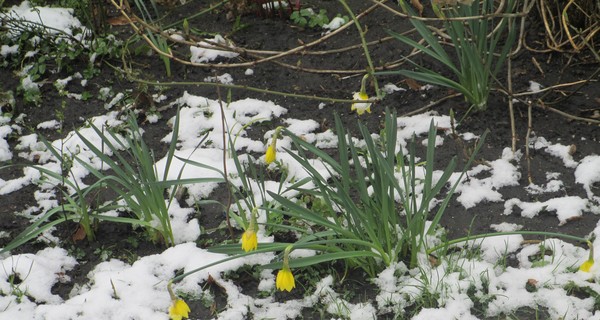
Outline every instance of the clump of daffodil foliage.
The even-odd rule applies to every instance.
[[[246,199],[244,205],[237,204],[240,212],[252,207],[249,223],[237,216],[238,225],[246,226],[239,243],[214,246],[209,251],[231,255],[223,260],[205,265],[172,279],[178,280],[190,274],[217,264],[249,255],[270,252],[278,253],[273,262],[261,266],[261,268],[278,270],[275,279],[276,290],[289,292],[297,286],[292,270],[331,261],[344,261],[350,268],[360,268],[373,278],[387,267],[403,261],[411,268],[419,268],[418,255],[427,255],[460,243],[488,237],[513,234],[525,234],[567,238],[581,243],[587,239],[555,233],[529,231],[509,232],[475,235],[433,244],[425,240],[437,232],[439,222],[457,185],[461,180],[462,174],[448,187],[451,176],[455,175],[455,159],[450,159],[446,168],[434,177],[434,153],[437,130],[435,123],[430,124],[424,161],[417,162],[415,137],[407,144],[408,154],[402,148],[398,148],[396,115],[387,111],[385,126],[380,135],[374,136],[360,122],[358,127],[365,146],[359,149],[345,130],[340,119],[336,117],[336,132],[338,136],[338,153],[335,158],[282,127],[276,129],[269,147],[274,150],[275,140],[286,136],[292,142],[287,154],[306,170],[308,176],[276,192],[266,191],[272,200],[266,202],[263,197],[262,206]],[[284,223],[267,220],[263,225],[294,233],[297,241],[290,243],[281,242],[259,243],[257,235],[259,231],[257,220],[259,210],[268,214],[284,218]],[[474,146],[472,155],[465,163],[463,174],[470,165],[485,139],[487,131]],[[588,273],[594,264],[592,243],[588,241],[590,247],[590,257],[578,269]],[[290,258],[291,250],[307,249],[316,251],[317,255]],[[323,165],[317,168],[314,161],[321,161]],[[447,190],[440,200],[441,189]],[[244,194],[254,194],[249,188]],[[311,204],[306,202],[305,198],[313,199]],[[437,204],[431,209],[433,200]],[[244,169],[238,164],[237,170]],[[252,187],[246,182],[245,188]]]
[[[287,152],[308,173],[308,177],[277,193],[266,191],[273,200],[258,209],[263,210],[268,214],[284,217],[290,223],[279,223],[275,226],[280,230],[289,230],[299,238],[296,243],[272,243],[264,247],[258,242],[254,248],[255,226],[252,221],[242,237],[242,245],[226,245],[215,247],[210,251],[243,255],[271,251],[284,252],[283,260],[262,266],[263,268],[280,269],[276,281],[277,289],[289,291],[296,285],[290,269],[329,261],[344,260],[351,266],[361,268],[372,276],[394,263],[401,261],[409,261],[411,267],[417,267],[417,255],[425,250],[423,238],[437,231],[437,225],[460,178],[452,186],[438,206],[431,223],[426,220],[430,215],[430,205],[449,181],[457,162],[452,158],[441,176],[433,178],[433,170],[436,128],[433,122],[430,126],[426,159],[423,165],[418,165],[415,156],[415,141],[409,142],[410,154],[405,154],[398,148],[396,115],[388,112],[384,129],[378,140],[359,122],[359,129],[366,146],[359,150],[350,140],[340,119],[336,117],[336,129],[339,155],[335,158],[285,129],[277,129],[273,136],[274,141],[280,135],[291,139],[293,150]],[[319,252],[316,256],[289,259],[290,244],[295,249],[310,249]],[[294,197],[311,196],[322,205],[307,206]],[[329,172],[326,178],[315,166],[315,161],[320,161]],[[465,170],[474,159],[475,152],[465,166]],[[483,142],[483,137],[474,150],[477,151]],[[419,197],[412,196],[418,193]]]

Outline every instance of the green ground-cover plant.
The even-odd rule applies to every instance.
[[[25,102],[37,105],[41,102],[41,94],[39,88],[43,82],[54,75],[59,74],[71,75],[76,72],[75,66],[82,66],[81,76],[86,79],[90,79],[100,73],[98,66],[101,59],[119,57],[122,48],[121,43],[114,35],[94,36],[85,28],[73,28],[70,33],[34,22],[27,22],[8,13],[0,13],[0,22],[5,28],[0,29],[0,42],[15,51],[0,57],[0,66],[21,70],[18,74],[22,81],[16,91],[24,97]]]
[[[492,83],[509,55],[517,33],[514,14],[518,1],[510,0],[501,2],[500,8],[496,7],[496,2],[492,0],[478,0],[470,3],[466,1],[457,4],[440,7],[434,4],[434,8],[454,49],[454,56],[449,53],[440,42],[438,36],[434,34],[425,21],[418,18],[416,12],[403,0],[398,1],[405,12],[409,14],[410,21],[424,41],[424,44],[392,31],[388,32],[394,37],[400,41],[420,51],[439,62],[451,72],[455,79],[450,78],[409,60],[415,66],[416,70],[402,70],[381,72],[377,74],[399,74],[421,81],[451,88],[461,93],[469,104],[477,110],[485,110]]]
[[[175,244],[168,209],[175,196],[174,190],[181,185],[210,182],[223,182],[223,178],[199,178],[181,179],[179,174],[177,179],[168,179],[170,166],[174,159],[179,127],[179,117],[174,121],[173,134],[167,154],[164,174],[160,177],[156,171],[154,153],[143,140],[134,114],[130,112],[124,125],[119,129],[123,136],[117,133],[115,128],[101,129],[92,124],[90,126],[100,139],[100,147],[79,132],[75,133],[82,142],[82,146],[90,150],[106,167],[99,169],[93,166],[87,158],[80,157],[76,154],[66,155],[47,141],[42,139],[48,150],[61,162],[61,172],[56,172],[39,165],[30,166],[42,174],[42,184],[52,180],[61,191],[63,203],[47,212],[36,220],[2,249],[0,253],[11,250],[29,241],[58,224],[68,221],[74,221],[80,224],[89,240],[94,240],[95,225],[103,220],[143,227],[152,240],[169,246]],[[73,179],[66,179],[75,161],[91,173],[97,180],[89,186],[82,187]],[[99,203],[91,203],[101,191],[106,193],[107,189],[115,193],[116,198]],[[111,216],[104,213],[115,210],[126,211],[130,216]],[[113,154],[115,160],[106,154]]]
[[[302,27],[308,26],[309,28],[322,27],[330,22],[330,20],[327,15],[327,9],[319,9],[317,12],[311,8],[304,8],[302,9],[293,11],[290,18],[294,23]],[[339,14],[335,17],[343,18],[345,22],[349,21],[349,17]]]

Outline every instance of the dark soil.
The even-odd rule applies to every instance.
[[[202,81],[205,77],[230,73],[235,84],[298,94],[347,99],[359,88],[366,61],[361,47],[336,53],[318,54],[313,53],[361,44],[355,27],[351,27],[322,43],[276,61],[301,68],[297,70],[272,62],[259,63],[249,67],[255,71],[253,76],[244,75],[246,68],[227,68],[217,65],[211,68],[195,68],[172,62],[172,78],[166,78],[162,61],[155,55],[130,57],[135,72],[146,80],[175,81]],[[576,145],[575,160],[599,152],[600,126],[582,121],[575,121],[544,108],[544,104],[574,116],[590,117],[599,110],[600,84],[594,79],[582,86],[569,86],[531,97],[533,105],[533,131],[550,141]],[[451,93],[447,89],[437,87],[427,91],[408,90],[391,94],[372,108],[372,113],[360,117],[350,111],[349,103],[328,103],[321,109],[318,101],[240,90],[231,91],[233,100],[249,97],[270,100],[288,109],[287,118],[313,119],[322,124],[322,130],[332,127],[334,113],[339,114],[349,131],[356,133],[357,121],[365,122],[373,132],[378,132],[385,116],[386,107],[400,115],[416,110]],[[227,19],[227,10],[222,7],[189,22],[192,27],[207,34],[220,33],[244,49],[283,51],[320,39],[323,30],[298,27],[286,19],[261,17],[251,13],[242,16],[240,22],[242,27],[234,31],[235,22]],[[503,203],[482,203],[469,211],[453,200],[441,222],[451,238],[490,231],[490,224],[508,222],[524,225],[526,230],[539,230],[586,236],[596,225],[599,217],[589,214],[559,227],[555,214],[543,214],[533,220],[515,214],[503,216]],[[513,60],[513,92],[526,92],[531,80],[549,86],[586,79],[598,70],[599,64],[589,52],[573,54],[523,49]],[[68,274],[76,281],[84,281],[87,274],[100,260],[101,249],[110,249],[114,257],[130,259],[162,251],[162,246],[153,244],[126,226],[107,223],[98,228],[96,241],[72,241],[77,225],[63,225],[57,233],[65,242],[61,245],[78,254],[80,265]],[[477,161],[496,160],[511,143],[511,134],[507,96],[497,90],[490,97],[488,109],[482,112],[471,112],[460,125],[459,132],[472,132],[479,135],[489,128],[490,132]],[[103,102],[95,99],[85,102],[60,96],[50,83],[42,87],[43,100],[40,107],[24,104],[21,97],[17,97],[16,114],[24,113],[26,127],[35,128],[38,123],[55,118],[61,104],[65,101],[63,133],[78,128],[86,118],[106,112]],[[558,193],[523,200],[545,200],[558,196],[571,195],[586,196],[559,159],[542,152],[534,152],[531,158],[531,174],[534,182],[543,183],[547,171],[560,172],[566,187]],[[0,229],[15,234],[27,227],[27,220],[14,214],[36,204],[32,194],[35,188],[31,186],[10,194],[2,195],[0,202]],[[361,19],[368,42],[387,37],[386,29],[402,32],[410,29],[410,23],[377,7]],[[102,64],[101,75],[91,80],[87,89],[96,95],[99,88],[111,85],[116,92],[146,93],[144,86],[126,80],[106,64]],[[154,148],[158,158],[166,152],[167,146],[159,141],[171,130],[165,122],[174,115],[176,110],[164,108],[160,122],[152,124],[141,121],[147,143]],[[409,53],[409,47],[390,39],[370,46],[374,64],[382,66]],[[222,87],[219,94],[214,87],[188,85],[165,87],[160,90],[172,100],[186,92],[215,99],[228,93]],[[436,149],[437,167],[442,168],[449,158],[456,156],[464,162],[464,149],[472,146],[447,138],[444,147]],[[223,206],[204,205],[199,207],[198,217],[204,230],[217,228],[224,219]],[[527,22],[525,38],[528,45],[544,51],[544,33],[537,15],[533,13]],[[207,8],[206,1],[190,1],[186,4],[174,8],[162,7],[168,21],[175,21]],[[375,293],[362,290],[368,284],[364,275],[353,272],[342,286],[355,293],[357,299],[372,299]],[[515,117],[518,150],[524,151],[527,122],[527,105],[515,103]],[[467,113],[467,104],[459,97],[436,104],[432,109],[440,114],[449,114],[451,108],[459,120]],[[522,177],[519,186],[502,188],[503,199],[521,196],[527,183],[527,168],[524,156],[520,164]],[[328,17],[345,13],[337,1],[314,1],[302,1],[302,6],[327,9]],[[9,69],[0,69],[0,91],[16,89],[19,78]],[[228,238],[228,233],[221,231],[200,237],[201,246]],[[406,80],[400,76],[387,76],[378,78],[380,85],[391,83],[407,89]],[[203,318],[211,315],[199,301],[192,301],[192,318]],[[372,2],[359,0],[347,0],[356,14],[370,7]],[[7,180],[20,175],[20,167],[0,169],[0,178]],[[251,272],[244,272],[238,275],[240,283],[256,288]],[[44,245],[33,243],[18,248],[14,253],[35,252]],[[72,287],[72,283],[56,285],[55,292],[66,298]],[[51,130],[33,130],[51,140],[61,137],[61,133]],[[129,27],[116,25],[109,31],[124,36],[130,34]],[[251,61],[257,59],[247,54],[222,63]],[[317,306],[305,314],[306,318],[317,318],[321,310]],[[210,309],[218,311],[227,300],[220,297]],[[52,74],[48,79],[49,83],[69,74]],[[26,163],[15,154],[10,164]],[[227,197],[216,191],[217,200],[227,203]],[[439,67],[425,58],[417,58],[418,62]],[[12,151],[18,142],[16,136],[9,140]],[[151,106],[141,103],[135,106],[143,111]],[[208,284],[213,292],[219,292],[218,284]],[[175,47],[185,57],[187,47]],[[262,138],[263,133],[253,129],[250,133]],[[500,83],[505,83],[505,70],[500,73]],[[121,61],[116,60],[109,63],[120,67]],[[146,94],[155,93],[157,89],[150,87]],[[77,93],[77,84],[68,89]],[[0,239],[0,247],[10,239]],[[535,58],[543,73],[532,62]],[[310,72],[306,69],[317,69],[326,71]],[[395,3],[388,3],[397,10]]]

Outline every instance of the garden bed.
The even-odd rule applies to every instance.
[[[340,156],[335,114],[362,155],[367,153],[359,122],[380,142],[391,116],[397,118],[398,149],[408,146],[414,134],[417,163],[426,160],[429,123],[435,123],[435,180],[453,157],[457,157],[454,172],[430,208],[430,220],[455,182],[457,187],[425,247],[431,248],[447,240],[493,232],[540,231],[546,234],[513,234],[466,241],[447,251],[419,252],[417,266],[402,256],[370,277],[361,266],[340,259],[295,269],[293,262],[316,254],[314,250],[298,249],[289,253],[296,286],[290,292],[275,289],[277,271],[260,267],[283,260],[282,250],[252,254],[211,266],[174,282],[174,292],[190,306],[189,319],[341,318],[362,319],[466,319],[529,318],[600,319],[600,269],[578,270],[588,258],[589,246],[575,238],[589,239],[598,247],[600,200],[600,147],[598,61],[590,49],[576,53],[547,50],[545,29],[534,9],[528,17],[521,49],[511,60],[515,129],[511,130],[508,95],[501,89],[491,91],[486,109],[475,113],[457,92],[397,75],[377,75],[378,84],[387,94],[371,105],[370,112],[359,115],[351,109],[353,94],[360,90],[367,63],[359,35],[353,23],[341,31],[299,25],[279,17],[278,9],[268,17],[215,4],[214,9],[188,21],[195,38],[218,41],[220,35],[240,52],[191,51],[184,43],[170,43],[172,54],[206,66],[185,65],[172,59],[168,77],[164,61],[141,40],[130,45],[122,57],[105,52],[90,64],[87,48],[61,68],[51,58],[44,63],[49,72],[38,72],[39,96],[29,103],[23,75],[17,73],[29,64],[39,66],[42,54],[21,52],[29,38],[2,46],[0,91],[13,93],[15,101],[3,100],[0,184],[0,246],[6,246],[35,220],[66,202],[60,189],[39,183],[39,171],[31,168],[32,164],[60,172],[61,164],[41,141],[43,136],[59,151],[95,166],[99,160],[75,132],[99,144],[89,124],[127,136],[127,113],[132,109],[161,176],[171,150],[177,156],[170,165],[168,179],[219,178],[219,174],[180,159],[192,160],[228,173],[229,180],[242,195],[256,197],[258,212],[258,250],[268,243],[292,243],[303,235],[284,226],[323,231],[284,212],[274,221],[276,199],[257,189],[261,184],[276,195],[308,175],[294,155],[299,146],[292,143],[292,135],[317,147],[337,160]],[[249,212],[240,212],[225,183],[207,182],[186,185],[169,203],[168,210],[174,242],[154,237],[141,225],[103,221],[94,226],[94,239],[86,238],[79,220],[67,221],[0,256],[0,319],[167,319],[171,300],[166,285],[171,279],[228,257],[214,247],[232,243],[242,254],[239,240],[252,217]],[[389,37],[388,29],[400,33],[411,30],[411,22],[370,1],[347,1],[353,13],[359,16],[373,62],[380,72],[414,67],[403,59],[413,48]],[[208,9],[205,1],[189,1],[182,5],[158,7],[164,26]],[[108,32],[120,40],[130,39],[132,28],[113,5],[106,2]],[[249,161],[262,178],[248,180],[255,188],[246,189],[230,150],[224,154],[223,147],[233,145],[243,166]],[[337,1],[302,1],[302,8],[324,9],[328,18],[349,15]],[[86,167],[74,159],[72,170],[78,183],[91,185],[96,180]],[[88,195],[94,208],[116,197],[113,189],[101,188]],[[278,138],[276,161],[266,164],[265,155],[277,127],[289,130]],[[450,77],[442,64],[417,54],[413,61]],[[320,214],[315,198],[289,196],[294,201]],[[5,2],[3,11],[28,12],[28,4],[11,3]],[[507,69],[502,68],[493,88],[505,86]],[[331,182],[317,156],[308,159]],[[296,52],[263,63],[267,57],[296,48]],[[169,149],[177,122],[179,126],[176,149]],[[472,152],[486,130],[490,131],[477,154]],[[121,217],[136,217],[126,210],[106,211]],[[372,98],[376,91],[370,80],[365,90]],[[226,210],[232,210],[232,230],[227,226]],[[69,48],[57,46],[47,50],[59,53]],[[402,11],[396,3],[388,2],[390,9]],[[464,176],[458,176],[473,154]],[[68,14],[57,20],[75,21]]]

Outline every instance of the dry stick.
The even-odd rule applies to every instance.
[[[537,94],[559,88],[571,86],[580,84],[584,84],[590,81],[590,79],[586,79],[582,80],[578,80],[573,82],[567,83],[563,83],[550,86],[544,88],[534,92],[527,91],[525,92],[515,93],[514,92],[513,97],[518,97]]]
[[[302,51],[302,54],[319,55],[342,52],[364,46],[362,44],[326,51],[306,51],[306,49],[323,42],[333,36],[350,26],[351,22],[348,23],[328,34],[312,42],[288,51],[283,52],[277,51],[266,51],[243,49],[227,46],[207,40],[203,40],[211,45],[205,45],[207,46],[187,41],[177,40],[169,37],[169,34],[159,30],[153,26],[135,17],[130,18],[124,10],[119,9],[132,27],[150,46],[153,50],[159,54],[167,57],[181,64],[202,67],[228,68],[253,66],[260,63],[268,61],[294,70],[315,73],[355,74],[363,72],[365,70],[329,70],[306,68],[287,64],[273,59],[283,57],[287,55],[296,54]],[[228,51],[236,52],[253,56],[260,60],[243,63],[229,64],[207,64],[195,63],[175,57],[172,52],[166,53],[155,46],[149,38],[141,33],[141,29],[135,26],[135,20],[145,28],[150,29],[176,43],[214,49],[214,47]],[[379,71],[397,67],[403,64],[407,60],[404,58],[399,62],[390,64],[383,66],[374,67],[374,70]],[[391,40],[394,37],[387,37],[373,41],[367,43],[367,45],[378,44],[382,42]],[[372,6],[357,16],[356,19],[360,19],[378,6]],[[260,54],[275,54],[274,56],[268,57],[260,56]],[[414,28],[401,34],[409,34],[415,31]],[[114,0],[110,1],[115,5]]]
[[[535,3],[535,1],[529,0],[525,0],[522,13],[526,14],[522,16],[521,21],[519,33],[519,40],[517,46],[515,50],[511,52],[510,56],[512,56],[516,55],[524,44],[525,40],[525,23],[530,11]]]
[[[289,69],[311,73],[320,74],[335,74],[339,75],[346,74],[350,74],[355,75],[364,73],[364,69],[350,69],[346,70],[336,69],[320,69],[308,68],[290,64],[279,61],[272,61],[270,62]],[[411,53],[405,56],[400,59],[393,61],[381,66],[374,67],[374,71],[383,71],[396,68],[402,65],[406,62],[412,57],[420,53],[417,49],[413,49]],[[411,33],[416,29],[413,29],[404,33]]]
[[[440,103],[445,101],[462,95],[462,93],[454,93],[432,102],[425,106],[398,116],[403,117],[405,117],[420,113],[437,105]]]
[[[567,11],[570,6],[574,3],[574,0],[569,0],[567,4],[564,6],[561,17],[562,27],[566,34],[569,41],[576,52],[580,51],[581,49],[585,47],[585,43],[591,39],[596,32],[600,29],[596,29],[588,34],[588,36],[583,39],[583,45],[577,45],[571,34],[569,30],[571,25],[568,22],[568,16]],[[590,30],[592,26],[584,30],[582,30],[577,34],[576,34],[575,38],[582,37],[582,35],[585,31]]]
[[[217,64],[195,63],[175,57],[172,52],[167,53],[157,48],[148,36],[142,33],[142,29],[135,25],[134,19],[145,28],[149,29],[158,34],[172,41],[177,42],[170,38],[168,34],[162,31],[140,19],[134,16],[133,18],[128,15],[121,6],[116,3],[115,0],[110,0],[113,5],[121,14],[125,18],[136,33],[145,40],[152,50],[159,54],[182,64],[198,67],[225,68],[247,67],[281,58],[288,55],[294,54],[321,43],[327,39],[335,35],[350,26],[353,22],[349,22],[332,32],[312,42],[269,57],[264,58],[260,60],[243,63],[227,64]],[[205,42],[209,43],[219,48],[242,54],[246,53],[245,49],[230,47],[208,41]],[[373,5],[360,14],[355,17],[359,19],[378,7]],[[184,44],[193,45],[189,42],[179,42]],[[193,43],[197,47],[199,44]]]
[[[576,53],[580,51],[588,42],[592,40],[596,33],[600,32],[600,25],[596,22],[587,28],[579,31],[574,37],[570,34],[569,27],[567,9],[574,1],[570,0],[564,8],[562,12],[553,13],[551,9],[547,7],[546,0],[540,0],[539,3],[538,10],[541,12],[542,18],[546,32],[546,45],[549,50],[544,52],[550,51]],[[583,38],[579,46],[575,43],[574,38]],[[571,44],[572,50],[563,49],[567,44]],[[560,15],[559,21],[557,23],[554,18],[555,15]],[[555,30],[554,26],[558,26],[559,30]],[[566,36],[567,40],[562,40],[563,36]],[[583,36],[586,32],[588,36]],[[560,39],[556,38],[560,35]]]
[[[508,94],[509,114],[512,138],[511,149],[514,154],[516,151],[516,146],[517,138],[516,133],[513,102],[512,87],[512,59],[509,57],[507,60],[507,78]]]
[[[557,109],[546,105],[543,101],[539,100],[538,100],[535,106],[541,108],[541,109],[551,111],[569,119],[574,120],[591,123],[600,125],[600,120],[576,116]]]
[[[553,105],[558,103],[568,98],[589,82],[596,81],[598,81],[594,79],[597,79],[597,75],[600,74],[600,67],[590,75],[587,79],[581,80],[571,83],[573,85],[577,84],[579,86],[575,88],[568,94],[551,102],[545,102],[545,105]],[[600,61],[600,56],[593,51],[592,51],[596,56],[597,60]],[[548,95],[546,94],[541,98],[538,100],[542,100],[544,96]],[[569,64],[568,64],[564,67],[566,68]],[[560,74],[563,74],[562,70]]]
[[[127,75],[129,80],[143,84],[155,86],[163,86],[167,87],[180,86],[217,86],[225,88],[245,90],[256,92],[301,99],[324,101],[329,102],[352,103],[375,103],[381,100],[377,98],[373,98],[368,100],[363,100],[341,99],[317,96],[314,96],[283,92],[264,89],[242,85],[225,84],[221,83],[207,82],[166,82],[150,81],[133,77],[129,72]]]
[[[569,119],[579,121],[591,123],[596,124],[600,124],[600,120],[595,119],[576,116],[557,109],[549,106],[540,99],[538,99],[535,106],[545,110],[551,111],[563,116]],[[513,98],[530,95],[537,94],[555,88],[573,85],[583,83],[591,81],[589,80],[580,80],[575,82],[564,84],[560,84],[545,88],[539,91],[535,92],[526,92],[516,93],[511,96],[509,94],[506,90],[500,89],[495,89],[498,91],[503,93],[511,98]],[[530,103],[521,99],[517,99],[521,102],[525,104],[529,104]]]
[[[527,166],[528,181],[530,185],[534,183],[533,182],[531,171],[531,160],[529,151],[530,141],[530,137],[532,129],[532,104],[530,101],[528,104],[528,126],[526,135],[525,140],[525,147]]]
[[[512,58],[520,51],[522,40],[521,40],[524,36],[524,27],[526,16],[523,16],[521,22],[518,45],[515,50],[510,52],[507,58],[507,80],[509,115],[511,130],[511,149],[514,154],[516,151],[517,138],[515,121],[513,99],[512,72]],[[526,0],[523,6],[524,10],[528,13],[532,6],[527,7],[528,3],[528,0]],[[512,22],[512,18],[506,18],[510,20],[508,20],[509,28],[513,28]],[[510,34],[513,30],[509,30]]]
[[[228,132],[225,121],[225,116],[221,93],[219,84],[217,82],[216,88],[217,96],[220,108],[221,116],[221,122],[223,134],[222,136],[223,140],[223,171],[225,183],[228,191],[228,196],[226,209],[225,213],[226,217],[226,223],[232,239],[234,238],[234,234],[229,215],[229,211],[231,207],[231,191],[229,183],[227,167],[227,149],[226,132]]]
[[[526,16],[529,12],[513,13],[509,14],[500,12],[504,6],[505,0],[501,0],[501,3],[495,13],[480,15],[465,17],[455,17],[447,18],[449,17],[439,18],[429,18],[417,16],[410,15],[399,11],[392,8],[387,5],[383,4],[384,1],[380,2],[377,0],[370,0],[376,5],[381,7],[401,17],[424,21],[466,21],[471,20],[490,19],[498,17],[521,17]]]

